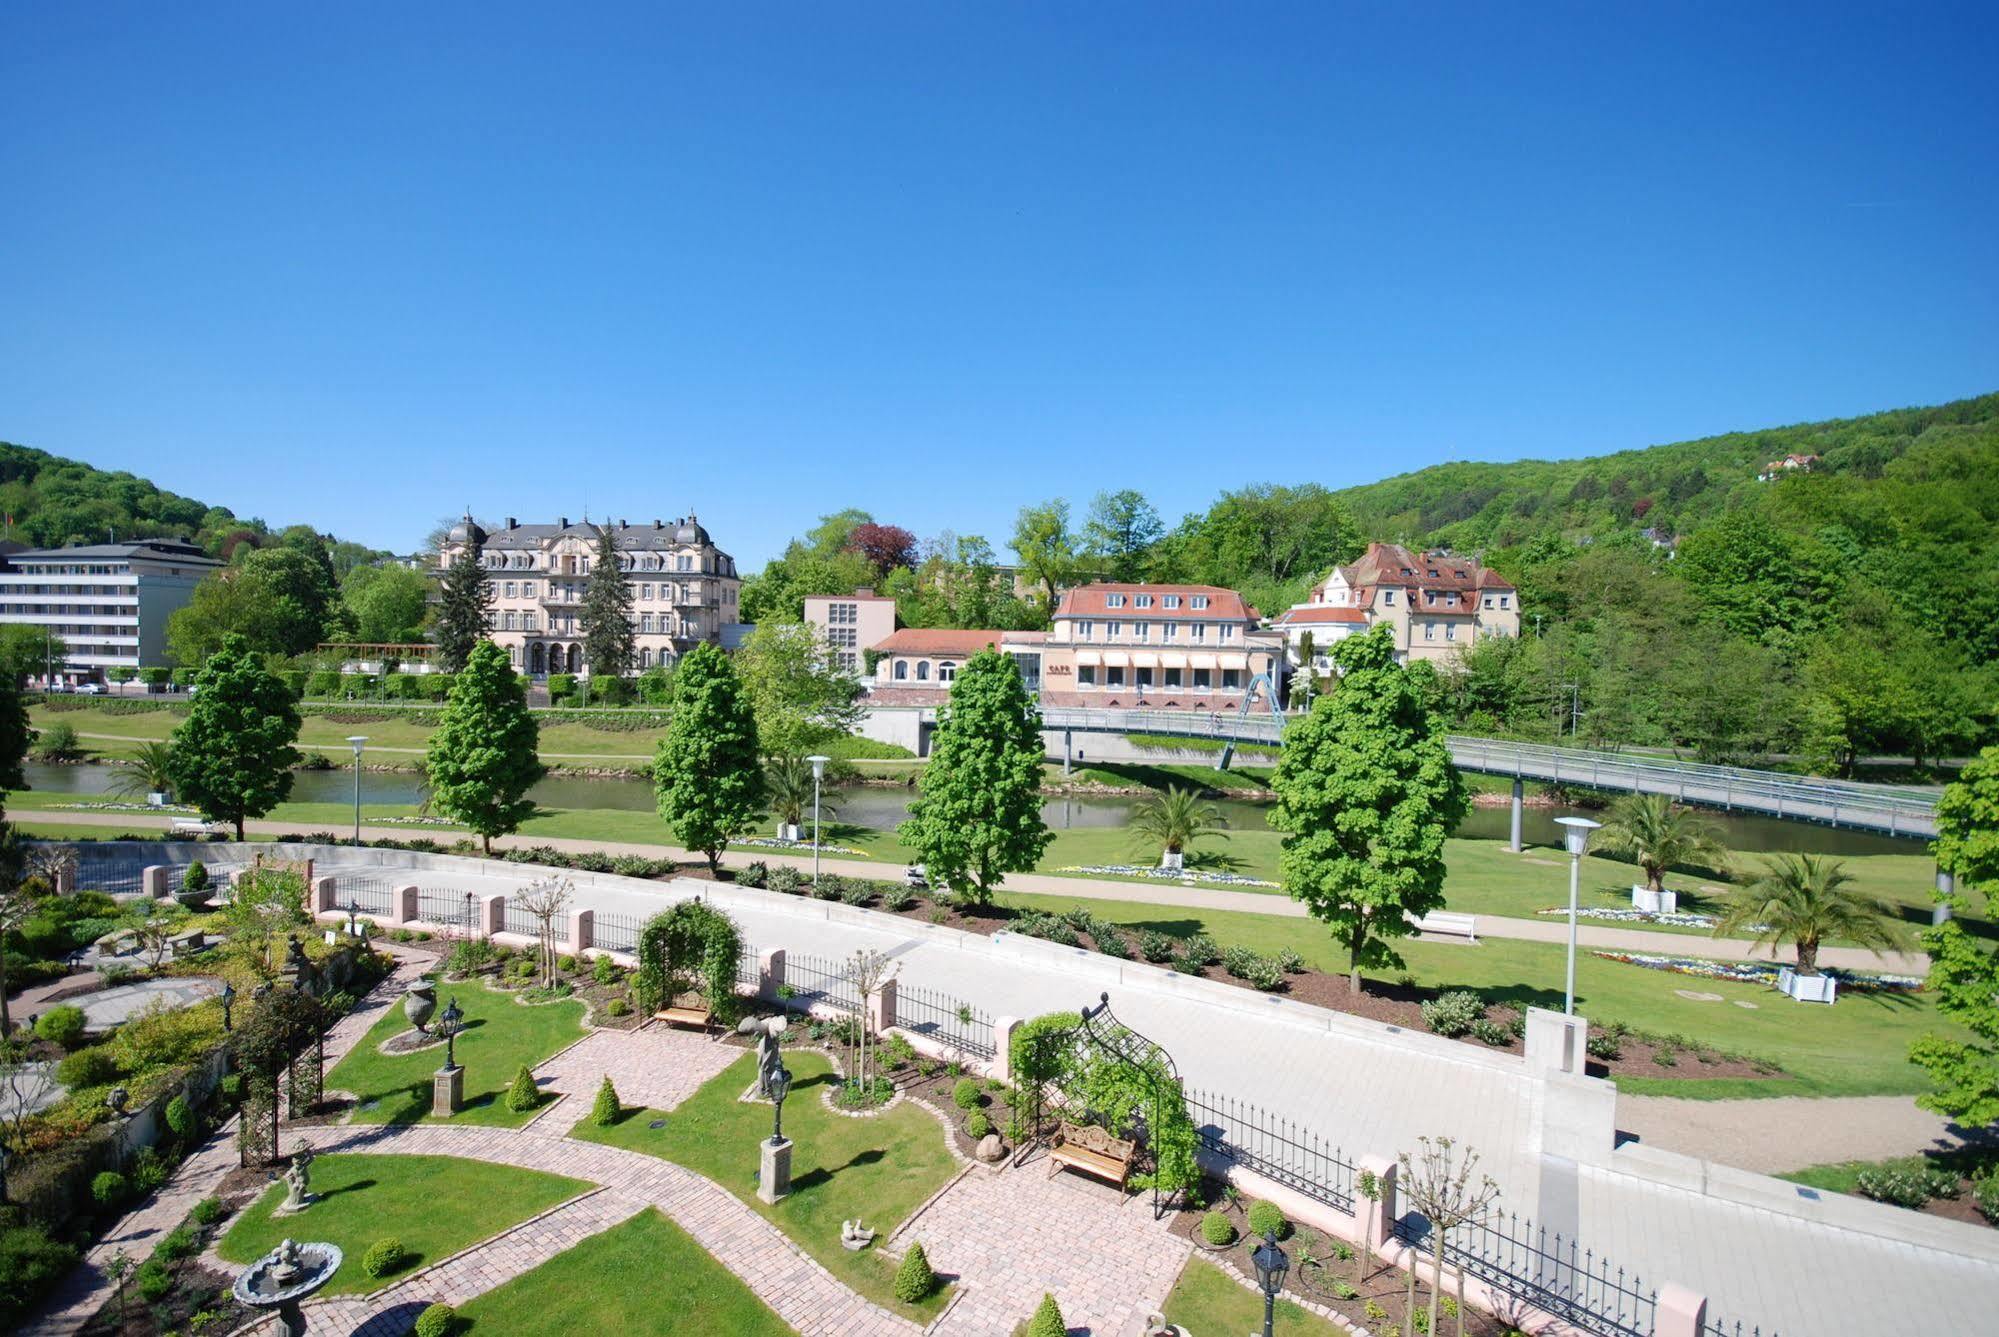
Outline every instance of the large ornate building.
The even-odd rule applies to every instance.
[[[1284,635],[1293,665],[1299,663],[1306,633],[1313,635],[1313,668],[1321,673],[1331,670],[1327,650],[1332,642],[1384,622],[1391,626],[1397,660],[1442,659],[1484,637],[1517,637],[1521,626],[1517,590],[1499,574],[1472,558],[1444,551],[1416,552],[1401,545],[1375,542],[1353,564],[1335,568],[1299,603],[1274,619],[1272,627]]]
[[[602,533],[610,531],[631,597],[638,670],[674,662],[700,642],[723,643],[726,629],[737,623],[740,586],[733,557],[720,550],[692,514],[683,519],[632,525],[624,521],[571,523],[565,516],[553,524],[521,524],[509,516],[501,529],[486,532],[468,516],[451,530],[439,555],[440,568],[449,566],[468,545],[479,548],[492,590],[491,638],[508,652],[516,669],[536,678],[552,673],[586,673],[580,612]]]

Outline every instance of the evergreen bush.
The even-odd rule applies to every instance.
[[[602,1079],[593,1104],[592,1121],[596,1126],[609,1126],[617,1122],[621,1113],[620,1102],[610,1077],[606,1074]]]
[[[41,1039],[57,1045],[66,1050],[74,1050],[85,1032],[85,1015],[76,1005],[64,1004],[53,1007],[39,1017],[35,1024],[35,1033]]]
[[[1282,1212],[1275,1204],[1267,1201],[1257,1201],[1250,1206],[1247,1216],[1250,1232],[1260,1239],[1274,1232],[1279,1238],[1283,1238],[1289,1233],[1289,1224]]]
[[[913,1242],[896,1271],[893,1282],[893,1293],[896,1299],[906,1304],[916,1304],[928,1297],[935,1290],[936,1278],[921,1242]]]
[[[540,1093],[530,1069],[526,1064],[521,1064],[506,1092],[505,1102],[508,1109],[516,1113],[529,1111],[535,1108],[540,1101]]]
[[[456,1312],[449,1304],[438,1302],[427,1306],[419,1315],[413,1327],[413,1337],[448,1337],[456,1328]]]
[[[1483,1001],[1476,993],[1466,990],[1454,990],[1425,1001],[1421,1006],[1422,1018],[1432,1032],[1447,1038],[1457,1038],[1469,1033],[1476,1022],[1483,1018],[1485,1009]]]
[[[1236,1233],[1234,1225],[1225,1214],[1219,1211],[1209,1211],[1201,1218],[1200,1227],[1202,1238],[1211,1246],[1219,1248],[1227,1245],[1234,1240]]]
[[[410,1253],[397,1237],[385,1237],[372,1243],[364,1254],[362,1260],[363,1271],[371,1278],[381,1278],[404,1267],[411,1259]]]
[[[1043,1298],[1027,1325],[1025,1337],[1066,1337],[1067,1325],[1052,1294],[1044,1293]]]

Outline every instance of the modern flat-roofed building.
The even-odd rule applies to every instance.
[[[188,603],[198,582],[222,564],[191,543],[169,538],[49,549],[25,549],[8,554],[0,568],[0,623],[26,624],[50,631],[65,644],[65,663],[55,672],[56,681],[74,684],[111,681],[113,671],[165,665],[168,661],[166,627],[169,615]]]
[[[878,595],[870,588],[861,588],[848,595],[808,595],[803,601],[803,620],[817,631],[838,664],[856,677],[865,672],[865,651],[876,647],[896,631],[897,613],[894,598]]]
[[[1257,629],[1258,614],[1235,590],[1201,585],[1097,583],[1071,588],[1061,594],[1042,652],[1043,700],[1051,705],[1210,711],[1238,709],[1261,676],[1274,683],[1283,670],[1282,637]]]
[[[1446,659],[1458,649],[1486,637],[1517,637],[1520,626],[1518,592],[1509,581],[1474,559],[1445,551],[1417,552],[1401,545],[1375,542],[1354,564],[1335,568],[1299,603],[1274,620],[1273,627],[1284,636],[1293,663],[1298,661],[1305,631],[1312,632],[1314,668],[1323,673],[1332,667],[1324,651],[1334,641],[1386,621],[1392,628],[1397,660]]]
[[[631,597],[636,649],[635,671],[675,662],[700,642],[723,644],[726,629],[739,624],[739,582],[733,557],[719,549],[693,515],[670,522],[571,522],[565,517],[552,524],[521,524],[510,516],[503,527],[487,532],[468,516],[450,531],[437,559],[443,569],[469,546],[478,546],[493,595],[490,614],[490,638],[508,653],[516,669],[536,678],[553,673],[587,673],[580,611],[602,533],[610,532]]]

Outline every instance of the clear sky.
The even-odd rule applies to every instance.
[[[46,4],[0,0],[0,437],[134,472],[236,511],[407,550],[441,514],[670,518],[694,509],[748,570],[822,512],[853,504],[926,535],[948,528],[1004,542],[1022,502],[1136,485],[1171,519],[1249,481],[1356,483],[1446,459],[1568,456],[1976,394],[1999,384],[1999,6],[1628,4],[700,4]]]

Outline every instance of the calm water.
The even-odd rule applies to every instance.
[[[1802,851],[1848,855],[1922,853],[1922,842],[1763,817],[1712,814],[1728,847],[1743,853]],[[535,801],[546,808],[652,811],[655,805],[650,784],[637,780],[556,776],[544,780],[532,791]],[[840,821],[876,829],[889,829],[905,817],[915,791],[903,788],[855,787],[829,791]],[[1126,826],[1138,799],[1126,797],[1064,798],[1049,799],[1043,806],[1044,822],[1056,829]],[[106,794],[119,768],[97,765],[49,766],[30,763],[24,767],[30,787],[43,793]],[[296,774],[291,798],[297,802],[350,803],[353,795],[352,771],[302,771]],[[362,775],[362,801],[373,804],[414,804],[419,800],[417,775],[405,772],[367,772]],[[1561,843],[1555,818],[1567,815],[1603,816],[1575,808],[1529,808],[1523,814],[1523,838],[1531,844],[1554,845]],[[1474,808],[1457,833],[1466,838],[1506,840],[1509,833],[1510,811],[1500,808]],[[1233,800],[1215,802],[1232,830],[1266,830],[1265,805]]]

